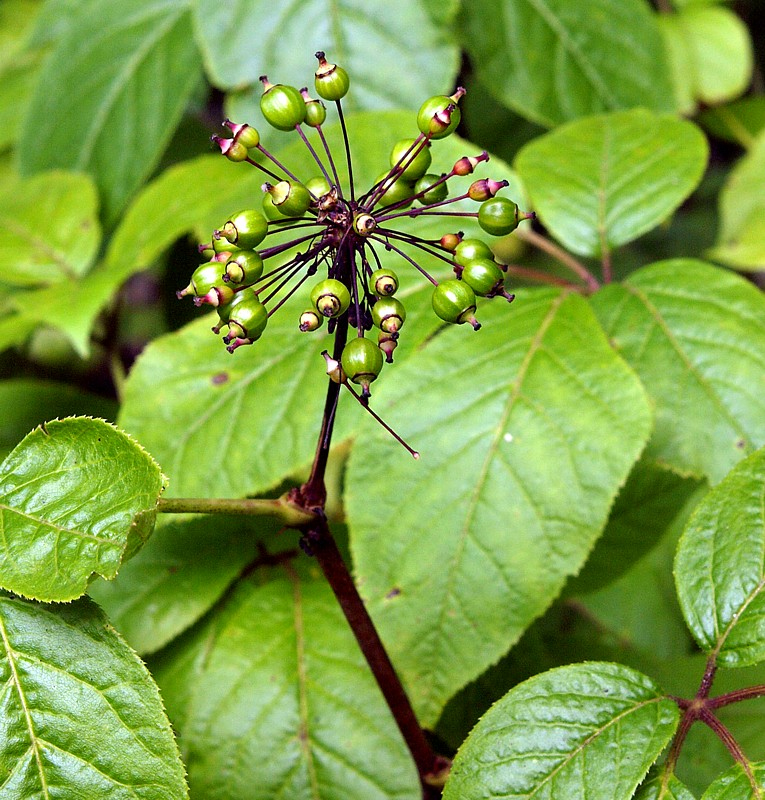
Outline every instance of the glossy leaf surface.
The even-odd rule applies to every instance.
[[[698,643],[705,651],[718,653],[718,663],[727,666],[746,666],[765,659],[765,488],[765,450],[760,450],[739,464],[700,504],[688,525],[678,546],[675,568],[678,595],[687,622]]]
[[[573,252],[587,256],[601,256],[647,232],[668,217],[695,188],[704,173],[708,149],[704,136],[692,123],[641,109],[596,116],[571,123],[534,140],[523,148],[516,159],[515,165],[531,198],[533,207],[552,234]]]
[[[497,98],[529,119],[549,127],[569,120],[603,111],[641,106],[660,111],[672,111],[671,92],[665,52],[657,24],[647,5],[639,0],[585,0],[573,4],[565,0],[474,0],[463,5],[461,20],[462,39],[483,84],[491,89]]]
[[[300,0],[275,12],[269,0],[239,0],[232,4],[222,5],[211,0],[201,0],[195,4],[196,30],[213,83],[223,88],[236,88],[253,83],[251,102],[257,103],[262,92],[258,77],[266,73],[273,83],[287,83],[297,87],[308,86],[313,96],[313,79],[317,63],[313,52],[324,49],[330,62],[340,64],[351,76],[351,90],[342,103],[347,109],[405,107],[417,107],[431,95],[453,92],[452,81],[458,66],[458,50],[447,27],[437,23],[423,0],[390,0],[384,4],[371,4],[353,0],[342,0],[329,6],[319,0]],[[380,65],[385,61],[396,65],[394,81],[389,70]],[[262,117],[246,119],[257,126]]]
[[[98,199],[93,182],[83,174],[54,171],[23,181],[14,182],[0,195],[0,272],[3,282],[21,286],[31,286],[62,282],[83,275],[92,264],[100,241],[100,226],[97,219]]]
[[[635,800],[696,800],[695,796],[689,790],[675,775],[669,775],[665,781],[662,776],[653,779],[642,785],[635,796]]]
[[[603,288],[592,299],[594,309],[614,346],[635,369],[654,403],[656,416],[655,431],[645,454],[683,473],[706,477],[716,483],[746,454],[765,444],[765,395],[756,388],[765,382],[765,299],[758,289],[734,274],[688,258],[655,263],[632,274],[624,283]]]
[[[448,697],[501,656],[560,591],[567,576],[577,572],[602,530],[615,495],[649,436],[651,417],[645,396],[634,375],[610,348],[586,302],[577,296],[529,289],[510,309],[501,300],[481,307],[482,330],[477,334],[464,327],[445,330],[414,360],[398,368],[398,379],[408,390],[393,396],[381,388],[378,409],[423,454],[419,462],[410,461],[391,438],[367,425],[352,452],[347,475],[347,505],[358,584],[425,725],[434,723]],[[395,475],[379,467],[397,458]]]
[[[2,725],[0,729],[0,796],[5,800],[16,798],[87,798],[108,797],[117,800],[182,800],[188,796],[179,754],[155,684],[140,660],[117,635],[97,607],[85,599],[71,605],[45,606],[0,595],[0,675],[2,682]]]
[[[22,148],[20,155],[21,170],[27,174],[56,167],[85,171],[92,175],[103,195],[105,217],[113,222],[127,200],[155,166],[182,113],[191,92],[200,76],[199,58],[193,38],[187,3],[173,0],[136,0],[127,7],[107,0],[92,0],[74,5],[72,22],[64,29],[42,71],[24,122],[24,130],[35,132],[35,145]]]
[[[176,650],[187,670],[174,668],[173,650],[164,653],[156,676],[171,710],[181,708],[182,724],[174,717],[189,774],[190,791],[209,800],[342,797],[376,800],[414,800],[421,795],[417,777],[409,755],[324,578],[287,567],[273,570],[267,583],[259,586],[244,582],[196,644],[204,654],[200,661],[180,643]]]
[[[630,796],[673,734],[679,718],[677,707],[646,676],[620,665],[594,662],[559,668],[534,677],[514,688],[486,713],[457,753],[443,800],[470,800],[488,797],[531,797],[547,800],[581,800],[587,798],[622,800]]]
[[[756,794],[750,779],[742,767],[738,764],[731,768],[712,783],[702,797],[702,800],[757,800],[765,789],[765,761],[749,765],[759,790]]]
[[[104,421],[84,417],[51,422],[33,431],[11,452],[0,466],[0,528],[3,546],[0,552],[0,586],[15,593],[49,602],[71,600],[83,594],[93,573],[114,578],[123,558],[128,558],[140,547],[152,531],[155,505],[163,487],[163,477],[156,462],[134,441]]]

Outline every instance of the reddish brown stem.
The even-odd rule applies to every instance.
[[[765,685],[758,685],[733,691],[710,699],[707,705],[709,709],[717,709],[733,703],[765,696]]]

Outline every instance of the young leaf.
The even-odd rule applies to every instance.
[[[45,601],[69,601],[84,594],[93,573],[114,578],[123,559],[129,558],[147,539],[153,526],[156,504],[163,487],[163,477],[157,464],[136,442],[103,420],[84,418],[72,418],[44,424],[30,433],[7,457],[0,467],[0,528],[3,534],[3,547],[0,551],[0,587],[21,595]]]
[[[708,148],[705,138],[698,128],[687,121],[639,109],[596,116],[570,123],[530,142],[518,154],[515,164],[536,211],[551,233],[568,248],[581,255],[600,256],[654,228],[671,214],[699,183],[706,165]]]
[[[479,309],[484,328],[474,337],[462,328],[443,331],[417,356],[397,369],[397,383],[381,387],[376,409],[390,419],[394,405],[385,399],[394,394],[396,427],[423,455],[416,463],[397,454],[397,444],[368,424],[351,451],[346,486],[352,549],[361,590],[425,725],[434,723],[448,698],[499,658],[558,594],[568,576],[578,571],[604,526],[612,501],[649,436],[652,415],[639,382],[609,345],[585,301],[577,295],[530,289],[516,307],[493,303]],[[380,466],[397,458],[395,475]]]
[[[24,121],[25,131],[34,131],[34,144],[20,149],[20,166],[25,175],[56,167],[87,171],[96,180],[104,200],[104,215],[113,222],[132,193],[155,166],[179,120],[191,92],[201,75],[199,56],[194,43],[187,3],[174,0],[134,0],[128,7],[105,0],[90,0],[74,5],[72,24],[64,29],[43,69]]]
[[[703,126],[715,136],[741,145],[747,148],[752,146],[757,135],[765,129],[765,96],[752,96],[719,107],[706,110],[699,116],[699,120]]]
[[[157,677],[171,709],[187,705],[182,723],[174,717],[188,769],[191,792],[208,800],[271,800],[276,797],[304,798],[341,797],[375,800],[416,800],[421,794],[411,759],[326,582],[288,565],[273,572],[262,586],[242,583],[224,610],[216,612],[221,624],[211,624],[196,641],[197,648],[180,647],[178,652],[189,673],[173,669],[173,647],[163,653]],[[202,647],[203,661],[192,656]]]
[[[663,43],[654,17],[646,3],[636,0],[582,0],[573,4],[567,0],[533,0],[521,3],[510,0],[474,0],[463,5],[461,24],[464,44],[484,85],[491,88],[499,99],[529,119],[549,127],[579,117],[603,111],[641,106],[659,111],[672,111],[672,94]],[[607,19],[608,35],[603,34]]]
[[[716,655],[719,664],[732,667],[749,665],[765,659],[765,513],[763,505],[765,480],[765,449],[761,449],[736,466],[727,477],[704,498],[691,519],[679,543],[675,563],[677,591],[686,621],[701,648]]]
[[[261,522],[256,530],[243,519],[215,515],[178,521],[161,514],[149,544],[121,569],[117,581],[95,581],[87,591],[108,614],[111,621],[134,649],[141,655],[157,651],[204,615],[215,603],[244,567],[256,558],[258,540],[269,533],[276,533],[276,523]]]
[[[211,0],[201,0],[194,5],[196,32],[213,82],[223,88],[240,88],[248,84],[256,84],[253,94],[260,96],[262,89],[256,80],[265,72],[276,82],[310,87],[313,94],[314,51],[318,42],[330,61],[338,63],[349,72],[353,88],[342,104],[354,109],[416,106],[431,95],[453,90],[452,80],[458,69],[459,53],[448,28],[435,23],[422,0],[388,0],[383,7],[346,0],[331,8],[319,0],[301,0],[275,14],[268,0],[242,0],[224,5]],[[370,58],[371,53],[381,54],[384,61],[395,66],[395,79],[378,58]],[[443,17],[445,3],[438,4]]]
[[[606,286],[590,300],[612,343],[637,372],[655,405],[656,426],[645,455],[683,473],[707,477],[712,483],[719,481],[742,457],[765,444],[765,395],[754,389],[765,381],[765,297],[755,286],[736,275],[696,260],[678,259],[654,263],[632,274],[623,284]]]
[[[181,800],[188,797],[183,768],[157,689],[143,664],[113,630],[95,605],[84,599],[70,606],[45,606],[0,595],[0,671],[3,687],[3,717],[0,729],[0,782],[3,798],[73,797],[157,800]]]
[[[678,708],[647,677],[629,668],[615,664],[593,662],[558,668],[536,676],[515,687],[486,713],[457,753],[444,794],[444,800],[476,800],[487,797],[536,797],[554,800],[583,800],[589,798],[621,800],[630,796],[674,733],[679,719]]]
[[[0,272],[3,282],[20,286],[31,286],[58,283],[83,275],[91,265],[99,245],[100,229],[97,217],[98,200],[94,184],[87,175],[53,171],[22,181],[15,182],[0,193]]]
[[[749,763],[756,784],[760,791],[757,795],[753,789],[751,780],[740,764],[736,764],[712,783],[704,794],[701,800],[760,800],[765,789],[765,762]]]
[[[711,257],[733,267],[744,269],[760,267],[765,259],[765,182],[761,179],[765,171],[765,132],[761,132],[747,155],[742,158],[731,173],[720,195],[720,207],[721,223],[717,246],[710,253]]]

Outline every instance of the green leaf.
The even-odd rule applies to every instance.
[[[31,432],[8,456],[0,467],[0,529],[3,546],[0,552],[0,587],[21,595],[45,601],[67,601],[83,595],[93,573],[113,578],[123,559],[129,558],[150,534],[157,500],[163,488],[163,477],[156,463],[137,443],[105,421],[87,418],[72,418],[45,424]]]
[[[643,458],[636,464],[616,500],[610,514],[606,528],[582,571],[570,580],[566,588],[566,594],[580,594],[594,591],[608,585],[625,573],[655,546],[676,518],[684,512],[686,504],[699,488],[699,482],[680,476]]]
[[[24,120],[24,130],[34,131],[34,145],[20,149],[20,166],[26,175],[57,166],[91,173],[102,193],[105,219],[113,222],[133,192],[156,165],[179,120],[189,96],[200,76],[199,56],[194,43],[187,3],[173,0],[135,0],[128,8],[107,0],[91,0],[73,5],[73,18],[60,37],[44,67]]]
[[[699,118],[700,123],[715,136],[730,141],[738,143],[749,149],[754,144],[756,136],[765,129],[765,97],[760,96],[746,98],[702,112]]]
[[[671,214],[699,183],[706,165],[708,149],[704,136],[695,125],[686,121],[640,109],[601,115],[574,122],[532,141],[519,152],[515,164],[539,216],[552,233],[568,248],[581,255],[600,256],[654,228]]]
[[[0,417],[3,421],[0,431],[0,458],[4,458],[13,448],[31,429],[51,419],[77,415],[90,415],[112,420],[116,418],[117,406],[116,402],[83,391],[67,384],[24,378],[16,378],[0,382]]]
[[[739,276],[695,260],[677,259],[652,264],[632,274],[622,285],[609,285],[592,297],[593,307],[614,346],[638,373],[655,406],[656,424],[646,455],[682,473],[707,477],[713,484],[719,481],[740,459],[765,443],[765,396],[755,388],[765,382],[765,298],[759,290]]]
[[[688,41],[679,23],[677,14],[659,14],[656,20],[663,38],[671,73],[676,110],[681,114],[690,115],[696,111],[694,76],[693,72],[688,67],[692,57],[692,52]]]
[[[142,655],[157,651],[204,615],[217,601],[246,565],[256,558],[258,540],[276,532],[276,523],[262,523],[254,529],[241,518],[213,516],[175,521],[161,515],[151,539],[143,549],[121,569],[115,581],[95,581],[87,591],[106,611],[111,621],[136,651]]]
[[[641,106],[658,111],[673,111],[672,91],[663,43],[655,18],[642,0],[582,0],[574,4],[566,0],[475,0],[463,4],[461,23],[464,44],[484,85],[491,87],[498,99],[529,119],[549,127],[569,120],[599,112]]]
[[[100,240],[100,226],[97,219],[98,201],[95,187],[89,177],[81,174],[52,171],[11,185],[0,196],[0,269],[4,283],[23,286],[57,283],[83,275],[93,262]]]
[[[591,798],[620,800],[629,798],[674,732],[679,719],[678,708],[646,676],[621,665],[592,662],[559,668],[536,676],[514,688],[483,717],[457,753],[444,794],[444,800],[469,800],[490,797],[526,797],[573,800]]]
[[[174,717],[188,769],[191,792],[208,800],[271,800],[275,797],[296,798],[342,797],[375,800],[414,800],[422,795],[411,758],[335,600],[323,578],[300,572],[289,564],[273,573],[263,586],[242,583],[218,618],[196,641],[196,647],[179,647],[178,654],[188,671],[175,669],[173,648],[163,654],[156,677],[171,710],[188,704],[180,722]]]
[[[759,789],[759,793],[755,794],[750,778],[744,770],[741,764],[736,764],[712,783],[702,797],[702,800],[757,800],[762,796],[762,792],[765,788],[765,762],[749,763],[756,784]]]
[[[352,449],[346,482],[348,519],[358,583],[424,725],[434,723],[447,699],[502,655],[560,591],[567,576],[577,572],[602,531],[613,499],[647,440],[652,422],[647,400],[635,376],[611,349],[586,302],[580,296],[528,289],[510,309],[505,303],[489,303],[478,311],[484,326],[478,335],[459,327],[441,332],[417,357],[397,368],[397,383],[381,387],[375,408],[423,455],[419,461],[408,460],[392,438],[368,424]],[[379,467],[396,459],[395,473]]]
[[[642,785],[635,796],[635,800],[695,800],[694,796],[686,786],[674,775],[670,773],[665,780],[664,776],[659,776]]]
[[[687,43],[689,54],[686,70],[690,74],[695,98],[706,104],[719,103],[737,96],[744,92],[751,79],[753,63],[752,45],[747,27],[736,14],[729,9],[717,6],[702,7],[692,6],[684,9],[674,17],[675,24]]]
[[[113,798],[117,800],[180,800],[188,797],[181,760],[156,687],[144,665],[116,634],[96,605],[83,599],[70,606],[46,606],[0,596],[0,673],[3,685],[3,723],[0,729],[0,795],[4,798]]]
[[[278,10],[267,0],[242,0],[224,5],[210,0],[199,0],[195,5],[195,28],[212,82],[222,88],[231,89],[256,84],[249,94],[249,102],[256,105],[262,92],[258,77],[267,73],[273,82],[309,87],[313,95],[313,76],[317,63],[312,54],[319,49],[326,51],[328,59],[346,69],[351,79],[351,88],[343,103],[346,109],[412,107],[414,112],[431,94],[451,93],[459,62],[459,52],[447,27],[434,22],[424,0],[389,0],[384,5],[364,3],[359,0],[342,0],[329,6],[320,0],[301,0]]]
[[[765,478],[765,449],[761,449],[736,466],[722,482],[709,493],[696,510],[679,543],[675,564],[677,591],[686,621],[702,649],[717,655],[718,664],[732,667],[749,665],[765,659],[765,513],[763,506]]]
[[[717,245],[710,253],[711,257],[737,269],[760,268],[765,260],[765,180],[765,131],[758,137],[748,154],[737,163],[720,195],[720,210],[721,222]]]

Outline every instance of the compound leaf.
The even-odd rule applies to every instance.
[[[740,463],[701,502],[687,526],[679,543],[675,563],[675,574],[678,595],[685,618],[698,643],[705,651],[717,653],[717,664],[733,667],[750,665],[765,659],[765,502],[765,449],[761,449]]]
[[[638,109],[601,115],[570,123],[530,142],[518,154],[515,164],[536,211],[549,230],[568,248],[581,255],[600,256],[654,228],[671,214],[699,183],[706,165],[708,146],[701,130],[687,121]]]
[[[181,760],[156,687],[144,665],[111,628],[100,609],[84,598],[69,606],[46,606],[0,595],[0,679],[2,683],[2,725],[0,729],[0,798],[6,800],[37,797],[108,797],[117,800],[181,800],[188,797]]]
[[[606,663],[585,663],[555,669],[532,678],[512,689],[485,714],[457,753],[443,800],[476,800],[487,797],[525,797],[543,800],[619,800],[630,797],[674,732],[680,717],[677,707],[649,678],[625,666]]]
[[[163,477],[157,464],[136,442],[103,420],[84,418],[71,418],[47,423],[34,430],[11,452],[0,466],[0,586],[20,595],[46,601],[67,601],[82,596],[94,572],[108,578],[115,577],[122,560],[130,557],[148,537],[153,526],[156,503],[163,488]]]
[[[352,550],[360,589],[407,685],[415,707],[426,725],[434,723],[449,696],[499,658],[557,595],[567,577],[579,569],[603,528],[613,500],[649,436],[652,415],[639,382],[609,345],[585,301],[578,296],[530,289],[513,308],[495,303],[479,309],[484,326],[477,336],[462,328],[442,331],[419,355],[398,368],[394,403],[383,385],[376,408],[423,456],[411,462],[390,437],[368,424],[352,449],[346,484]],[[395,474],[380,467],[397,458]]]

